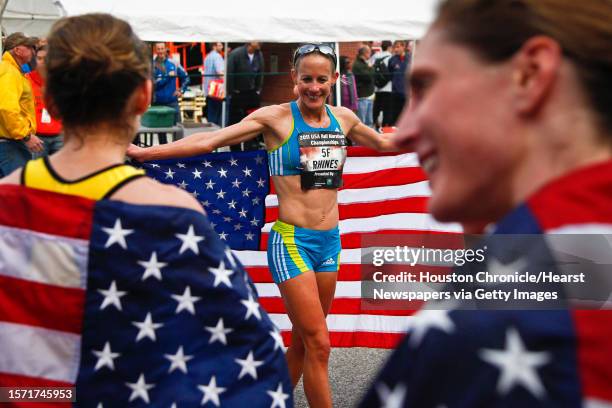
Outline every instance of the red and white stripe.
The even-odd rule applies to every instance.
[[[4,186],[0,190],[0,198],[4,207],[12,210],[0,212],[0,342],[2,349],[0,356],[0,386],[73,386],[76,381],[80,362],[82,319],[84,307],[88,257],[88,239],[90,235],[93,201],[62,197],[51,193],[24,190],[20,187]]]
[[[333,347],[393,347],[410,326],[410,311],[400,310],[364,310],[361,295],[361,256],[362,240],[372,236],[396,234],[418,234],[422,233],[437,234],[458,233],[462,230],[455,224],[442,224],[436,221],[427,213],[426,206],[430,191],[426,176],[419,166],[415,153],[391,154],[382,154],[366,148],[350,148],[344,170],[344,185],[338,195],[340,219],[339,226],[342,240],[341,265],[335,298],[327,320]],[[267,258],[265,252],[269,232],[278,215],[278,200],[273,188],[266,200],[266,223],[262,230],[261,251],[235,251],[255,282],[261,302],[281,331],[286,341],[289,337],[291,326],[277,288],[274,284],[267,268]]]

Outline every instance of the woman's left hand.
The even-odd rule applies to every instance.
[[[130,144],[126,152],[126,155],[133,159],[134,159],[140,162],[145,161],[145,151],[147,150],[134,144]]]

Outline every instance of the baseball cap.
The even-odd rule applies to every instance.
[[[36,48],[38,43],[39,39],[35,37],[27,37],[24,33],[20,32],[16,32],[7,36],[4,42],[4,49],[8,51],[20,45],[24,45],[24,46]]]

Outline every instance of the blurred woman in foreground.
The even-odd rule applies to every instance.
[[[420,44],[410,74],[411,99],[399,122],[398,145],[414,148],[431,182],[432,196],[428,207],[437,220],[461,222],[469,228],[489,224],[494,234],[484,240],[488,248],[486,265],[477,266],[495,274],[545,270],[537,257],[547,256],[558,273],[564,268],[550,244],[561,233],[577,234],[576,239],[588,248],[599,238],[595,234],[612,234],[612,10],[612,2],[605,0],[448,0],[442,3],[436,20]],[[612,363],[609,341],[612,331],[612,317],[608,311],[569,311],[566,304],[538,308],[559,310],[523,310],[511,301],[494,310],[451,310],[466,307],[462,304],[438,305],[416,315],[407,338],[394,353],[361,406],[379,406],[381,402],[407,407],[582,406],[589,403],[606,405],[611,403]],[[509,240],[493,254],[491,243],[501,241],[499,234],[546,234],[539,253],[527,245],[511,252]],[[536,284],[531,288],[542,292],[547,286]],[[562,296],[572,288],[565,286],[556,295]]]
[[[46,105],[52,115],[63,120],[66,144],[55,154],[32,161],[0,182],[0,278],[13,284],[0,293],[0,303],[6,304],[9,292],[11,309],[19,311],[11,342],[3,342],[3,352],[12,358],[0,359],[0,386],[48,383],[53,384],[76,384],[79,405],[121,407],[141,400],[156,406],[199,406],[203,404],[234,407],[291,404],[290,383],[280,337],[267,314],[261,309],[251,281],[210,225],[199,203],[186,192],[145,177],[143,171],[123,164],[127,147],[133,139],[142,113],[146,111],[151,100],[150,59],[147,49],[126,22],[105,14],[90,14],[62,19],[56,22],[48,39]],[[0,315],[0,325],[6,330],[7,313]],[[27,353],[10,353],[32,347]],[[36,328],[23,329],[23,322]]]

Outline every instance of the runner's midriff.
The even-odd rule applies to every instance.
[[[304,228],[319,230],[326,230],[334,228],[338,223],[337,189],[320,189],[302,190],[300,176],[295,174],[294,176],[274,176],[272,177],[279,201],[279,219],[286,223]]]

